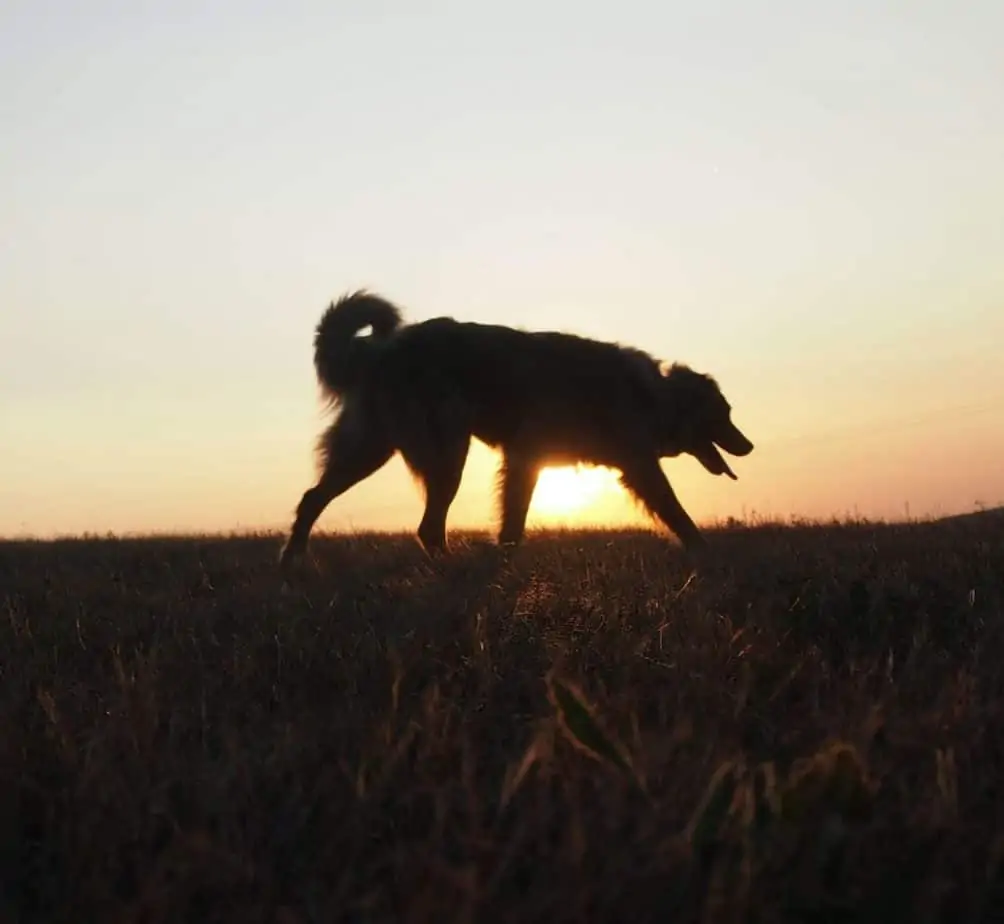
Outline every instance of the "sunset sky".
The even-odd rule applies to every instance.
[[[859,514],[888,517],[959,512],[1004,502],[1004,5],[997,0],[885,2],[509,0],[505,3],[384,0],[281,3],[6,0],[0,17],[0,535],[284,528],[314,473],[313,443],[324,422],[311,363],[312,328],[330,298],[364,285],[400,302],[411,320],[443,315],[619,339],[716,375],[756,450],[734,464],[739,482],[710,477],[691,459],[663,463],[694,518]],[[331,505],[318,528],[415,528],[421,497],[398,459]],[[494,455],[479,445],[471,456],[450,525],[479,527],[492,522]],[[577,516],[580,522],[639,521],[631,503],[606,487]],[[544,496],[529,523],[548,521]]]

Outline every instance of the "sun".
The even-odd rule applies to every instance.
[[[537,513],[554,515],[567,515],[581,512],[605,495],[622,491],[617,473],[610,469],[598,467],[562,466],[563,467],[546,468],[541,472],[533,495],[531,508]]]

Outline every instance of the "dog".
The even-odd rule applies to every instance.
[[[416,536],[429,555],[447,550],[447,514],[458,490],[472,437],[500,450],[498,544],[513,547],[523,538],[528,510],[540,471],[550,465],[589,463],[618,469],[627,492],[678,537],[686,550],[703,551],[707,542],[681,504],[660,467],[660,458],[691,454],[712,474],[737,478],[717,447],[738,458],[750,454],[754,445],[731,420],[731,408],[714,379],[677,362],[668,366],[642,350],[561,332],[526,330],[441,317],[407,325],[397,305],[367,290],[357,290],[329,304],[316,326],[313,344],[315,373],[325,400],[340,413],[317,442],[320,476],[301,498],[279,561],[284,572],[305,552],[313,525],[330,502],[383,467],[398,451],[425,491],[425,509]]]

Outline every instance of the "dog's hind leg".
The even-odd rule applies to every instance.
[[[425,510],[417,532],[419,540],[428,554],[444,552],[447,548],[446,525],[449,509],[458,492],[470,445],[470,436],[467,432],[453,436],[444,442],[437,445],[434,452],[417,454],[406,450],[402,452],[406,463],[423,483],[425,491]]]
[[[500,494],[501,520],[498,540],[500,545],[516,545],[522,540],[529,508],[541,468],[535,459],[505,453],[502,460]]]
[[[322,451],[325,461],[323,471],[317,483],[303,494],[298,506],[290,535],[281,553],[280,566],[284,571],[305,551],[312,528],[326,507],[337,497],[375,472],[390,460],[395,450],[393,444],[379,427],[367,425],[362,413],[349,406],[322,438]]]
[[[686,549],[692,552],[706,548],[707,543],[694,522],[682,506],[660,466],[656,458],[637,460],[622,468],[621,481],[628,490],[654,516],[663,522],[681,541]]]

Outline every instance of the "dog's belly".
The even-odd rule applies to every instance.
[[[576,412],[567,407],[549,413],[547,409],[539,406],[522,414],[512,414],[513,407],[507,408],[508,414],[477,415],[473,435],[481,441],[508,454],[535,459],[539,464],[562,465],[580,462],[620,468],[627,457],[636,455],[644,441],[629,421],[604,419],[594,413]]]

